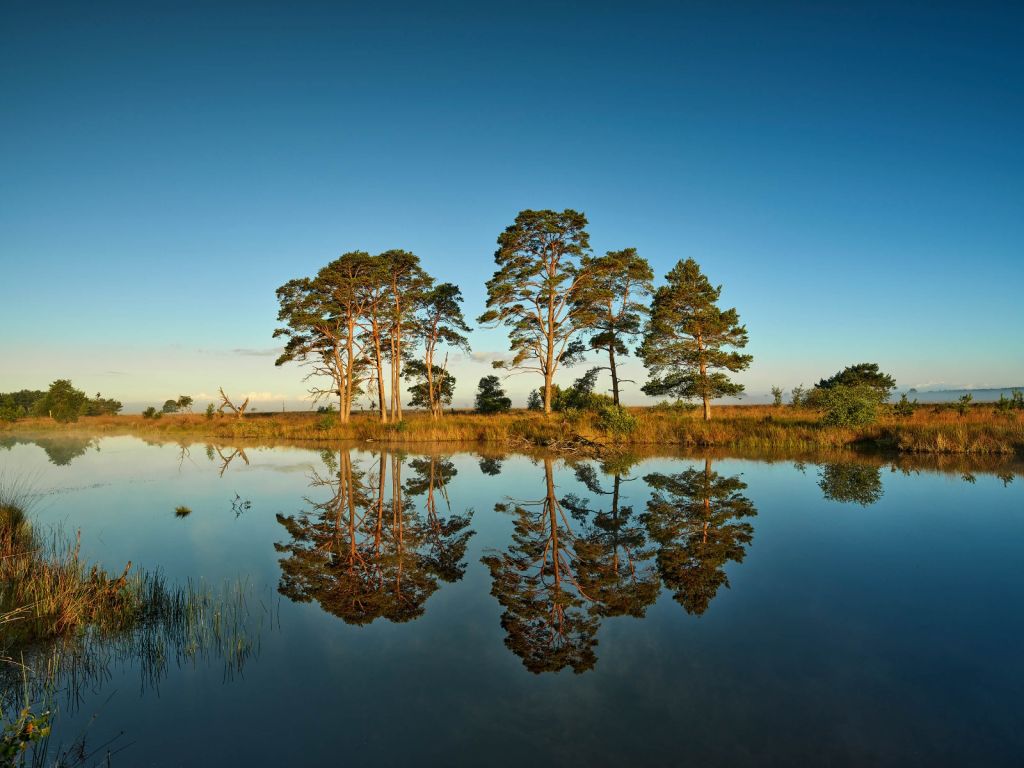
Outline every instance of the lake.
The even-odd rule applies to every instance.
[[[714,455],[585,460],[508,454],[389,452],[371,444],[331,449],[154,444],[132,437],[15,439],[0,441],[0,473],[29,480],[37,492],[35,523],[81,534],[82,555],[115,573],[132,566],[161,573],[168,584],[192,584],[222,595],[244,594],[237,639],[198,648],[171,644],[145,656],[123,647],[68,665],[59,682],[56,742],[87,734],[91,747],[111,742],[114,766],[447,765],[1020,765],[1024,749],[1024,478],[1015,462],[921,461],[860,456],[765,460]]]

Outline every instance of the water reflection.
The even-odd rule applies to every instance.
[[[426,601],[443,582],[458,581],[465,571],[464,554],[472,531],[468,529],[471,515],[441,515],[437,509],[440,496],[448,509],[445,485],[455,471],[449,462],[432,458],[413,460],[414,477],[403,487],[401,475],[405,457],[381,452],[368,470],[356,467],[348,449],[322,455],[328,473],[314,473],[311,486],[328,490],[326,501],[306,500],[307,508],[293,516],[276,515],[291,539],[274,547],[283,554],[279,592],[297,602],[317,602],[323,609],[350,624],[363,625],[382,617],[393,622],[406,622],[422,615]],[[417,495],[425,495],[424,516],[412,501]]]
[[[98,439],[90,437],[67,436],[43,437],[28,438],[10,435],[0,436],[0,448],[10,449],[18,445],[36,445],[44,451],[50,463],[56,466],[67,466],[74,460],[84,455],[91,450],[98,452],[100,448]]]
[[[540,498],[496,505],[496,509],[514,516],[514,531],[510,547],[482,558],[492,577],[492,593],[503,608],[501,622],[506,634],[505,645],[522,659],[525,667],[536,674],[570,668],[580,674],[597,664],[596,635],[601,619],[616,616],[643,617],[664,585],[689,614],[703,615],[721,586],[729,586],[724,567],[730,562],[741,562],[753,536],[753,526],[744,519],[756,515],[754,504],[740,492],[747,487],[737,476],[724,476],[713,471],[710,458],[701,469],[688,469],[676,474],[650,473],[643,478],[644,489],[652,491],[644,515],[636,516],[632,505],[623,504],[623,485],[636,479],[628,477],[632,460],[622,458],[601,465],[603,479],[590,462],[575,466],[575,475],[595,500],[569,493],[559,500],[554,479],[554,459],[543,459],[545,494]]]
[[[744,519],[757,515],[753,502],[741,493],[748,486],[737,476],[725,476],[713,471],[711,459],[706,459],[703,469],[689,469],[677,474],[651,473],[643,478],[653,492],[647,506],[646,522],[651,539],[657,544],[657,568],[666,588],[673,591],[673,597],[689,614],[704,614],[720,588],[729,584],[724,567],[730,562],[741,562],[753,537],[753,526]]]
[[[862,462],[832,462],[823,464],[819,468],[819,485],[825,499],[846,503],[854,503],[864,506],[869,506],[879,501],[884,493],[880,467]]]
[[[597,658],[595,652],[598,615],[587,607],[592,600],[584,591],[576,574],[579,558],[576,549],[578,540],[556,495],[553,473],[553,458],[544,458],[543,463],[545,479],[545,495],[539,499],[514,501],[511,505],[497,504],[496,510],[514,515],[514,531],[511,544],[505,552],[485,556],[482,561],[491,572],[492,592],[504,609],[501,622],[506,634],[505,645],[522,659],[526,668],[535,673],[559,670],[569,666],[578,674],[594,667]]]

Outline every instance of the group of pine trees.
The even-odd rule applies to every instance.
[[[450,349],[468,350],[468,327],[461,311],[461,289],[450,283],[438,283],[422,267],[417,256],[404,250],[390,250],[375,256],[363,251],[347,252],[323,268],[314,277],[291,280],[277,290],[280,326],[273,335],[287,339],[277,365],[295,361],[308,367],[310,380],[328,379],[330,388],[312,387],[313,396],[337,395],[341,422],[347,422],[360,395],[368,395],[374,401],[382,421],[398,421],[402,419],[401,379],[412,381],[412,406],[422,407],[438,417],[453,395],[454,380],[446,368]]]
[[[539,404],[547,414],[553,410],[556,372],[595,351],[608,363],[595,369],[610,372],[612,405],[621,406],[620,360],[632,343],[651,376],[641,389],[650,395],[702,400],[706,420],[710,418],[710,400],[744,391],[728,374],[747,369],[752,357],[738,351],[747,345],[747,332],[735,309],[719,309],[720,286],[713,286],[692,258],[678,263],[666,276],[666,284],[655,289],[652,267],[632,247],[595,256],[591,251],[586,217],[577,211],[523,210],[498,239],[495,274],[487,283],[487,306],[477,322],[485,326],[507,328],[513,359],[494,364],[511,372],[533,371],[543,378]],[[436,283],[412,252],[392,250],[374,256],[362,251],[345,253],[310,278],[293,279],[277,290],[280,326],[274,334],[287,340],[277,365],[295,361],[308,367],[310,380],[329,380],[329,387],[313,386],[311,394],[338,396],[341,422],[348,421],[356,399],[365,394],[373,400],[383,422],[402,419],[401,380],[410,382],[411,406],[424,408],[437,418],[451,401],[455,382],[448,370],[448,352],[469,349],[460,289],[452,283]],[[507,410],[509,404],[494,377],[485,377],[481,411]]]

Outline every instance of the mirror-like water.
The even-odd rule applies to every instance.
[[[0,460],[4,475],[30,478],[39,493],[35,522],[81,532],[82,554],[117,573],[127,561],[161,571],[168,583],[245,584],[248,640],[245,653],[165,654],[158,665],[126,648],[90,659],[91,671],[65,673],[55,734],[101,743],[123,731],[114,765],[521,765],[534,762],[654,764],[1017,765],[1024,750],[1024,617],[1024,481],[1008,463],[942,472],[863,457],[814,463],[713,457],[597,460],[351,450],[148,444],[130,436],[79,441],[7,439]]]

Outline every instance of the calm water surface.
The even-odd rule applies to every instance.
[[[1020,765],[1024,751],[1024,566],[1024,478],[1005,466],[973,472],[903,471],[871,459],[813,464],[699,457],[607,462],[382,452],[372,448],[331,450],[162,445],[120,437],[86,441],[5,441],[0,468],[8,477],[29,477],[39,492],[36,521],[81,531],[82,554],[119,574],[127,561],[163,573],[169,583],[201,582],[213,589],[242,581],[246,596],[246,652],[231,660],[216,652],[169,657],[158,672],[128,651],[104,658],[75,682],[63,680],[57,734],[70,740],[87,730],[92,745],[118,736],[114,766],[654,764],[658,765]]]

